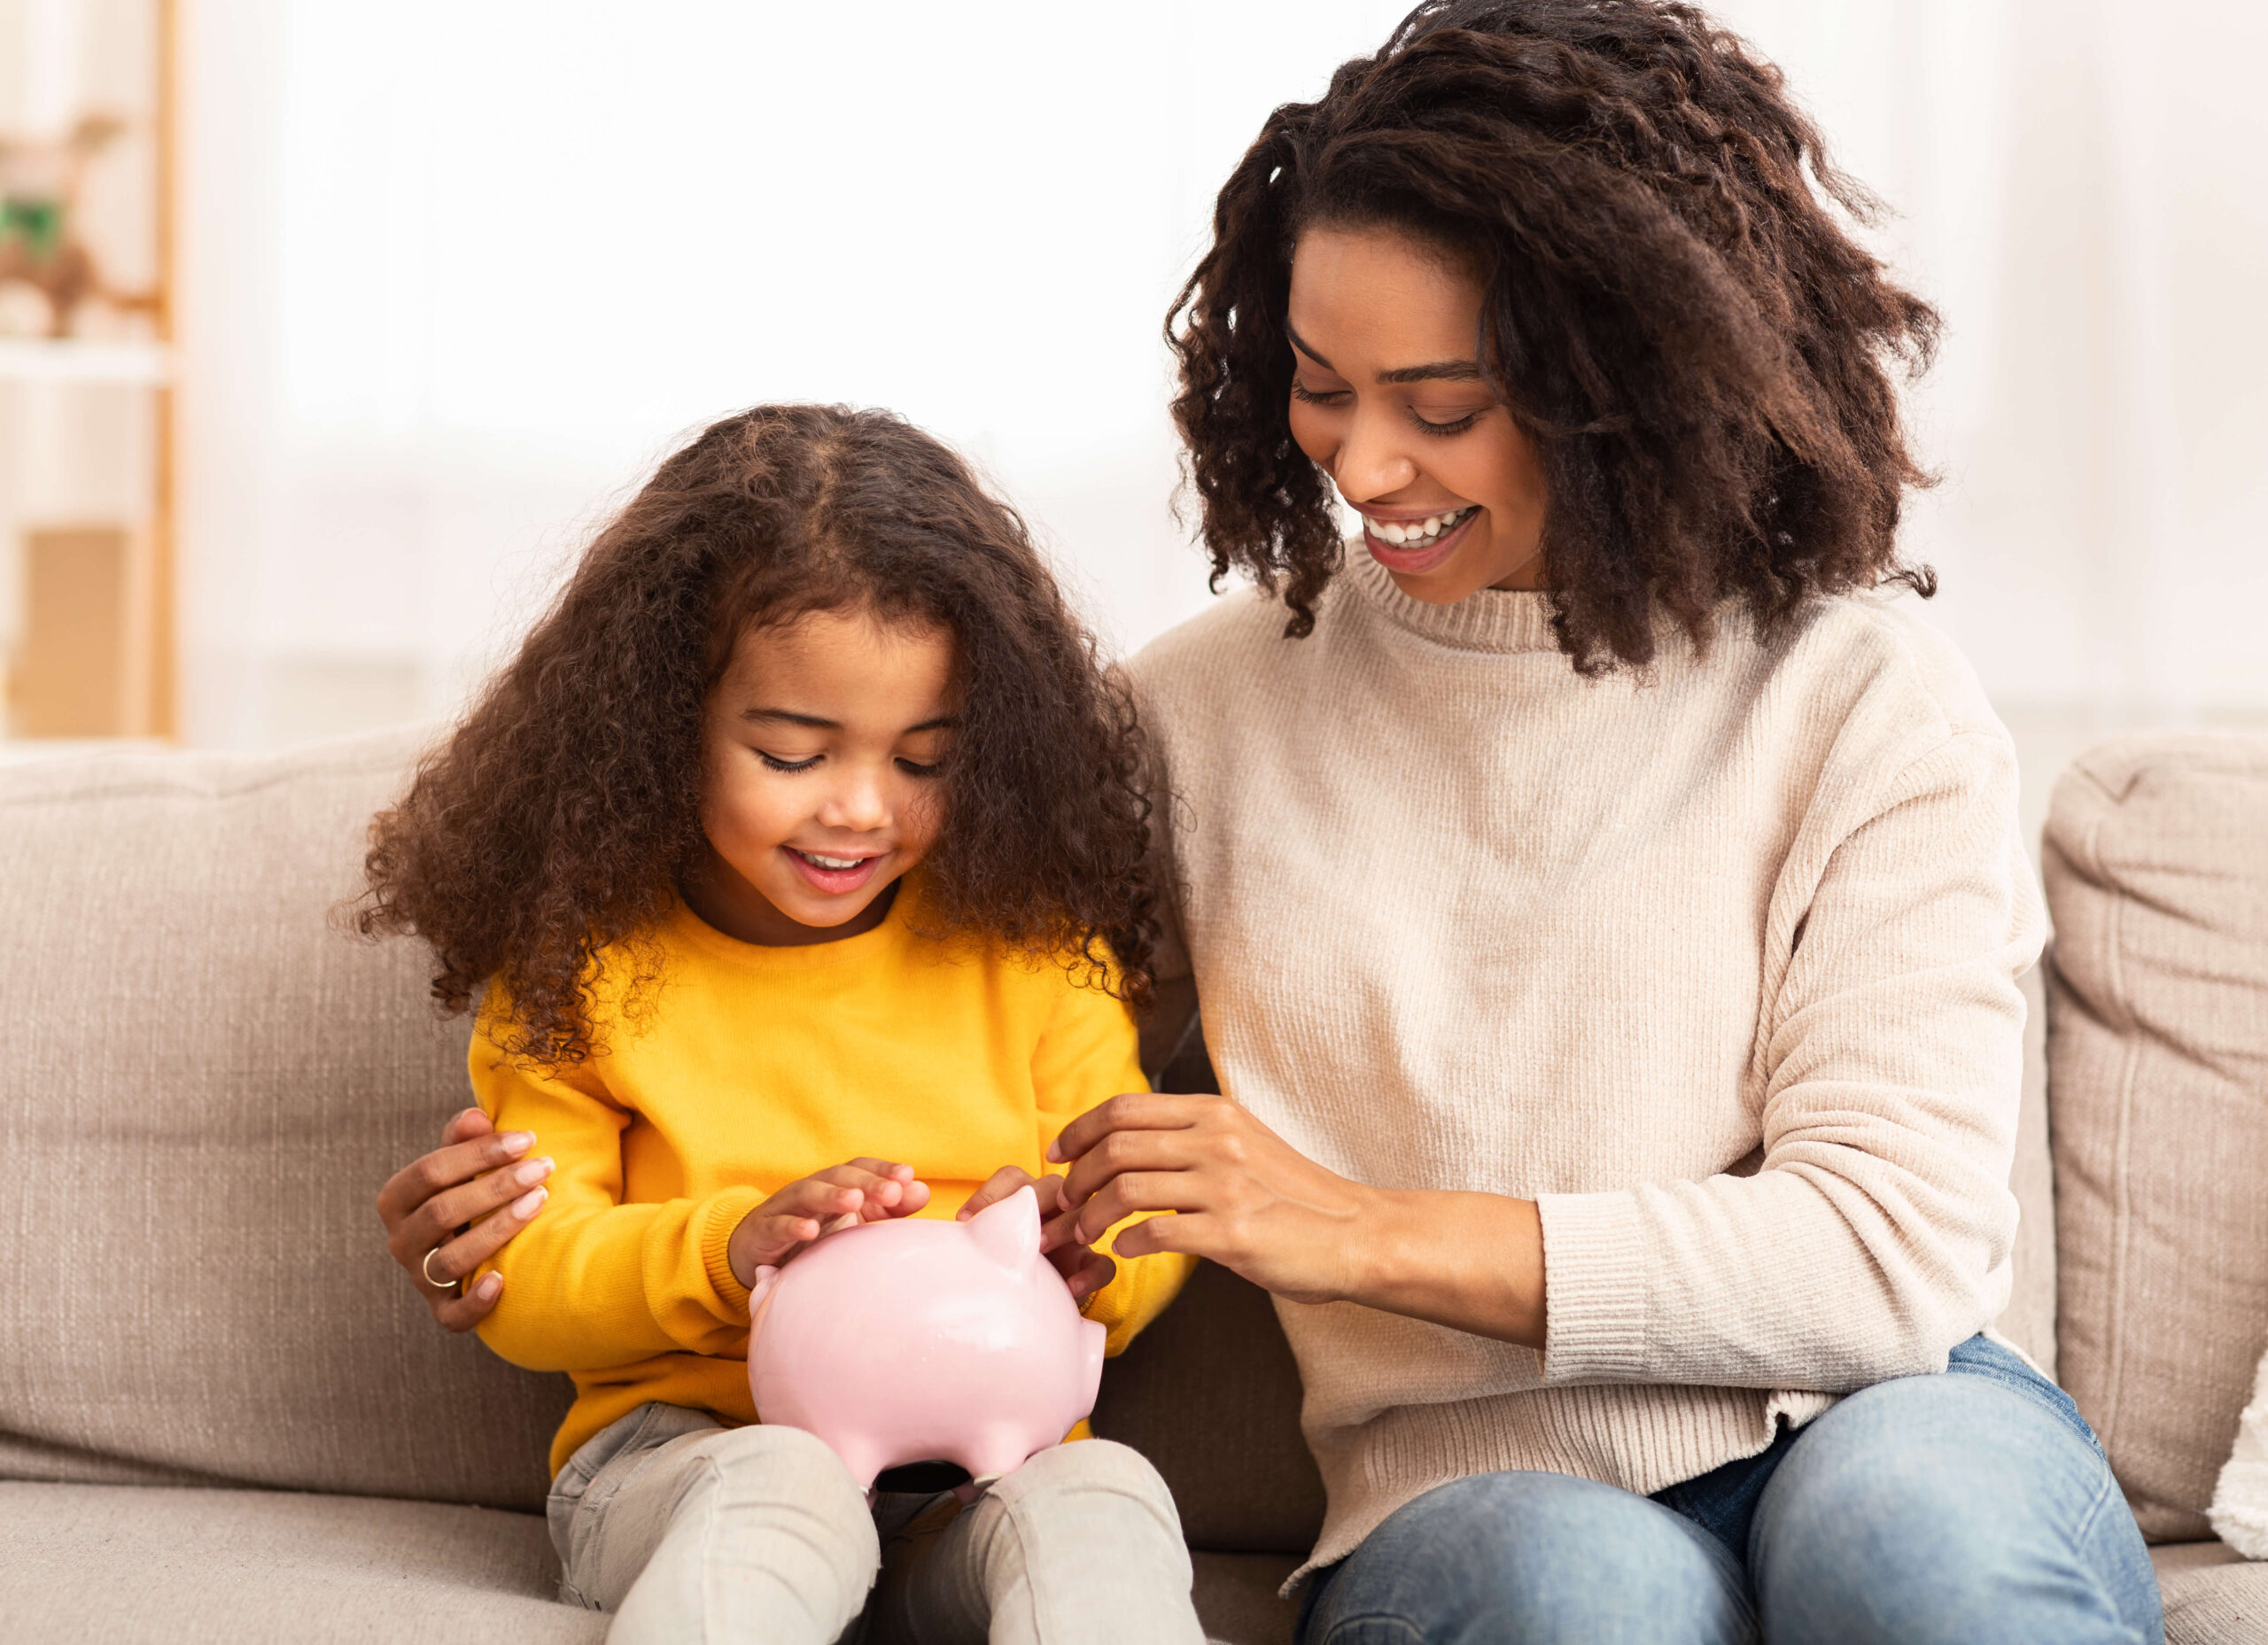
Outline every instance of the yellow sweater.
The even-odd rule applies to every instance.
[[[745,1214],[787,1183],[864,1154],[910,1163],[934,1192],[924,1215],[949,1217],[994,1169],[1010,1164],[1041,1176],[1045,1147],[1069,1118],[1120,1090],[1146,1089],[1125,1007],[1047,961],[922,939],[906,927],[904,895],[878,927],[847,940],[801,948],[754,947],[726,936],[680,905],[659,933],[664,964],[651,1020],[621,1021],[617,1007],[634,960],[610,954],[590,1002],[605,1049],[590,1061],[549,1073],[513,1064],[497,1049],[494,1013],[509,1007],[493,992],[471,1044],[470,1076],[478,1101],[500,1129],[531,1130],[555,1164],[545,1209],[496,1259],[506,1290],[479,1331],[491,1348],[517,1365],[571,1373],[579,1395],[550,1449],[555,1474],[586,1439],[648,1400],[706,1408],[736,1424],[756,1421],[746,1376],[749,1296],[726,1263],[726,1240]],[[1083,1311],[1107,1327],[1114,1355],[1179,1291],[1192,1263],[1161,1254],[1129,1261]]]

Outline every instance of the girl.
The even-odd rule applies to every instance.
[[[482,995],[470,1068],[481,1108],[507,1137],[540,1136],[548,1152],[517,1221],[549,1206],[493,1263],[501,1298],[481,1332],[514,1363],[572,1374],[578,1396],[553,1445],[549,1516],[569,1599],[616,1613],[611,1639],[833,1641],[858,1615],[890,1541],[889,1570],[869,1623],[882,1639],[1154,1641],[1200,1639],[1177,1518],[1162,1482],[1134,1452],[1098,1440],[1045,1451],[977,1499],[861,1493],[835,1454],[806,1433],[762,1426],[745,1380],[749,1293],[759,1264],[781,1263],[835,1219],[970,1213],[1029,1181],[1052,1207],[1059,1182],[1037,1179],[1042,1150],[1070,1116],[1140,1080],[1129,1005],[1148,994],[1153,934],[1135,723],[1014,516],[939,444],[886,414],[768,406],[718,423],[675,455],[595,541],[555,608],[373,834],[365,932],[418,934],[434,949],[436,999],[457,1012]],[[1115,1353],[1175,1294],[1190,1263],[1175,1256],[1117,1264],[1087,1246],[1056,1245],[1054,1261]]]

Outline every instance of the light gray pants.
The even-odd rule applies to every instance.
[[[726,1428],[703,1411],[649,1402],[580,1447],[554,1483],[548,1510],[566,1601],[614,1612],[610,1645],[677,1645],[680,1641],[761,1641],[763,1645],[1196,1645],[1204,1639],[1191,1602],[1192,1570],[1168,1487],[1138,1453],[1106,1440],[1075,1441],[1041,1452],[964,1508],[959,1495],[880,1494],[872,1504],[831,1448],[800,1429],[760,1425]]]

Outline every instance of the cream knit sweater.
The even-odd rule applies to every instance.
[[[1226,1091],[1321,1164],[1384,1187],[1496,1191],[1540,1200],[1546,1252],[1548,1345],[1543,1354],[1354,1305],[1278,1305],[1305,1382],[1304,1426],[1329,1492],[1317,1565],[1344,1556],[1391,1511],[1436,1485],[1483,1470],[1553,1470],[1648,1494],[1767,1447],[1779,1422],[1805,1424],[1848,1389],[1935,1370],[2005,1304],[2016,1207],[2008,1185],[2019,1098],[2023,1004],[2015,980],[2037,957],[2044,922],[2018,832],[2013,750],[1964,661],[1905,604],[1871,596],[1833,600],[1768,642],[1732,616],[1705,658],[1672,637],[1650,672],[1584,679],[1556,648],[1543,595],[1487,591],[1448,609],[1411,601],[1356,546],[1306,640],[1284,639],[1282,606],[1245,592],[1154,641],[1130,665],[1175,798],[1160,814],[1209,1051]]]

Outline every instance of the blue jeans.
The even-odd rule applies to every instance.
[[[1301,1645],[1734,1645],[1765,1639],[1775,1645],[1926,1645],[1993,1641],[2161,1645],[2163,1626],[2157,1585],[2142,1540],[2093,1434],[2068,1397],[2010,1352],[1980,1336],[1953,1349],[1947,1374],[1892,1379],[1847,1397],[1798,1432],[1783,1432],[1767,1451],[1647,1497],[1581,1478],[1542,1472],[1498,1472],[1456,1480],[1406,1504],[1309,1585],[1300,1623]]]

